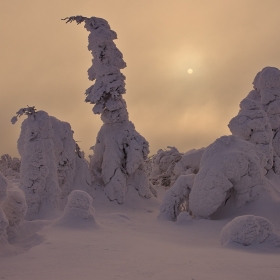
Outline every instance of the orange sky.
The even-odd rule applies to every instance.
[[[230,119],[237,114],[239,103],[252,88],[251,84],[256,73],[266,66],[280,67],[279,43],[280,9],[280,1],[276,0],[203,0],[136,0],[23,0],[0,0],[0,31],[1,41],[0,65],[1,73],[0,77],[1,113],[0,155],[6,153],[17,156],[16,144],[20,131],[20,122],[14,125],[9,122],[11,118],[19,108],[29,105],[45,111],[61,120],[69,122],[82,149],[88,154],[90,146],[94,145],[96,136],[102,124],[99,116],[92,113],[92,105],[84,102],[84,93],[91,83],[87,78],[87,70],[91,64],[91,56],[87,48],[87,32],[82,25],[67,24],[59,19],[74,15],[104,17],[119,36],[115,43],[123,54],[128,67],[123,72],[126,76],[127,93],[123,96],[127,101],[130,120],[136,125],[136,130],[149,141],[152,153],[167,146],[175,146],[182,152],[208,145],[221,136],[229,133],[227,126]],[[193,74],[186,73],[189,68],[193,69]]]

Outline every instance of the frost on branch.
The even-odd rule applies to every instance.
[[[258,196],[260,191],[264,184],[265,180],[264,173],[265,175],[266,158],[259,148],[247,141],[235,136],[223,136],[206,148],[201,160],[200,169],[195,178],[194,183],[189,198],[189,206],[191,211],[195,216],[208,217],[216,211],[231,195],[233,196],[237,207],[241,206],[248,202],[255,200]]]
[[[31,107],[27,106],[29,107],[23,108],[21,108],[17,113],[16,111],[16,116],[14,116],[11,120],[12,124],[14,124],[19,120],[17,119],[23,115],[32,116],[30,115],[34,116],[36,112],[35,106]]]
[[[153,185],[160,185],[165,187],[168,188],[173,185],[174,181],[174,168],[177,163],[181,160],[182,156],[182,154],[174,147],[166,147],[169,149],[165,150],[160,149],[157,153],[157,154],[153,156],[152,163],[152,170],[150,175],[150,179]]]
[[[238,243],[247,246],[257,243],[262,243],[266,241],[273,243],[276,246],[280,246],[280,236],[274,232],[274,228],[271,222],[263,217],[250,215],[246,215],[244,216],[240,216],[235,218],[224,227],[221,232],[220,236],[221,244],[226,245],[232,242]]]
[[[120,203],[123,203],[125,194],[129,187],[133,187],[138,191],[139,195],[148,198],[151,196],[150,187],[144,167],[144,162],[149,152],[149,147],[148,143],[135,129],[133,123],[129,121],[126,103],[122,96],[126,92],[125,87],[125,76],[119,71],[126,67],[122,54],[116,46],[113,40],[117,39],[117,34],[111,30],[109,25],[106,20],[94,17],[88,18],[80,16],[75,16],[64,19],[70,22],[85,23],[85,28],[89,31],[88,42],[88,48],[91,52],[93,57],[92,65],[88,70],[88,75],[89,79],[96,82],[91,87],[86,90],[86,102],[94,104],[93,111],[96,114],[101,114],[101,119],[104,123],[98,135],[90,165],[95,179],[103,187],[106,194],[110,200],[116,200]]]

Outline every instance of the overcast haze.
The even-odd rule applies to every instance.
[[[177,0],[104,0],[100,1],[72,0],[0,0],[0,32],[1,38],[0,69],[1,119],[0,154],[7,153],[17,157],[16,142],[20,132],[21,120],[13,126],[9,121],[19,108],[29,105],[45,111],[61,120],[69,122],[75,132],[74,137],[88,155],[90,146],[94,145],[96,136],[102,124],[99,116],[92,113],[92,105],[84,102],[84,92],[92,84],[87,77],[87,70],[91,65],[91,55],[87,48],[87,32],[82,25],[66,24],[60,19],[68,16],[77,15],[102,17],[108,21],[112,29],[118,33],[118,39],[114,41],[122,53],[127,64],[123,72],[126,77],[126,85],[127,93],[123,96],[127,102],[129,115],[136,128],[150,143],[151,152],[155,153],[158,149],[173,145],[183,152],[190,149],[210,145],[216,138],[230,133],[227,127],[229,120],[238,113],[239,103],[252,88],[252,81],[257,72],[267,65],[279,68],[280,62],[279,49],[280,1],[226,0],[197,1]],[[193,74],[188,74],[187,69],[193,69]]]

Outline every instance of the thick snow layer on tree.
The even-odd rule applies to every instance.
[[[174,179],[174,169],[176,164],[181,160],[182,156],[182,154],[174,147],[166,147],[169,149],[165,150],[161,150],[163,149],[158,150],[157,154],[154,155],[152,161],[152,168],[150,176],[150,179],[153,185],[161,185],[167,187],[171,187],[177,178]]]
[[[280,235],[274,233],[274,228],[272,224],[269,220],[259,216],[249,215],[245,215],[243,216],[239,216],[235,218],[224,227],[221,232],[220,236],[221,244],[226,245],[231,242],[239,243],[245,246],[251,245],[255,243],[262,243],[266,241],[271,241],[275,246],[280,246]]]
[[[88,71],[89,79],[96,82],[86,90],[86,102],[94,103],[93,112],[96,114],[101,114],[101,119],[104,123],[98,135],[90,165],[97,184],[104,186],[105,193],[110,200],[116,200],[120,203],[123,203],[125,194],[129,186],[133,186],[138,191],[139,195],[147,198],[151,197],[149,182],[143,164],[149,152],[149,144],[135,129],[134,125],[129,121],[126,103],[122,96],[126,92],[125,87],[125,76],[119,71],[126,67],[122,54],[116,46],[113,40],[117,39],[117,34],[110,27],[107,21],[103,19],[94,17],[88,18],[81,16],[75,16],[66,18],[67,22],[75,21],[79,24],[85,22],[85,28],[89,31],[88,42],[88,48],[91,52],[93,57],[91,66]]]
[[[7,154],[5,154],[1,156],[0,163],[0,172],[6,177],[19,179],[20,165],[20,160],[17,158],[11,158],[11,156]]]
[[[258,147],[236,136],[223,136],[206,148],[201,160],[200,169],[195,178],[194,183],[189,198],[189,203],[190,209],[193,215],[203,217],[207,217],[214,213],[226,200],[230,195],[234,195],[236,206],[241,206],[256,199],[265,181],[264,173],[265,175],[264,167],[266,164],[266,158]]]
[[[31,220],[50,214],[58,208],[60,190],[57,178],[57,165],[54,150],[54,134],[50,117],[45,111],[37,111],[34,115],[30,115],[22,124],[21,134],[18,141],[18,149],[21,156],[20,183],[20,188],[24,191],[28,208],[26,216],[26,220]]]
[[[5,200],[4,200],[2,204],[2,208],[6,216],[9,223],[7,230],[8,237],[9,239],[13,238],[16,234],[20,226],[20,225],[24,219],[27,211],[27,207],[24,192],[17,187],[12,185],[8,188],[7,192],[7,196]]]
[[[128,121],[120,123],[104,124],[98,134],[96,144],[94,147],[94,154],[91,160],[91,166],[94,176],[105,188],[105,192],[110,200],[116,200],[120,203],[123,203],[125,194],[129,186],[130,185],[136,189],[141,196],[149,198],[151,195],[149,188],[149,183],[143,167],[144,161],[147,157],[149,151],[147,142],[141,135],[136,132],[133,124]]]
[[[189,194],[193,185],[195,176],[194,174],[190,174],[188,175],[183,175],[179,176],[179,177],[171,188],[167,190],[165,194],[160,208],[160,212],[159,217],[160,219],[164,219],[176,221],[177,218],[180,213],[184,211],[189,211]]]

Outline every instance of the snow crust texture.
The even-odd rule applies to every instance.
[[[224,227],[221,232],[220,236],[221,244],[226,245],[231,242],[235,242],[247,246],[258,243],[262,243],[268,241],[272,243],[277,246],[280,246],[280,236],[274,232],[274,228],[271,222],[265,218],[259,216],[249,215],[241,216],[235,218]]]
[[[265,181],[265,171],[266,159],[263,153],[254,145],[236,136],[223,136],[206,148],[201,160],[200,169],[194,180],[194,184],[189,197],[189,206],[193,215],[201,217],[208,217],[216,211],[226,200],[230,195],[234,196],[236,206],[239,207],[256,199]]]

